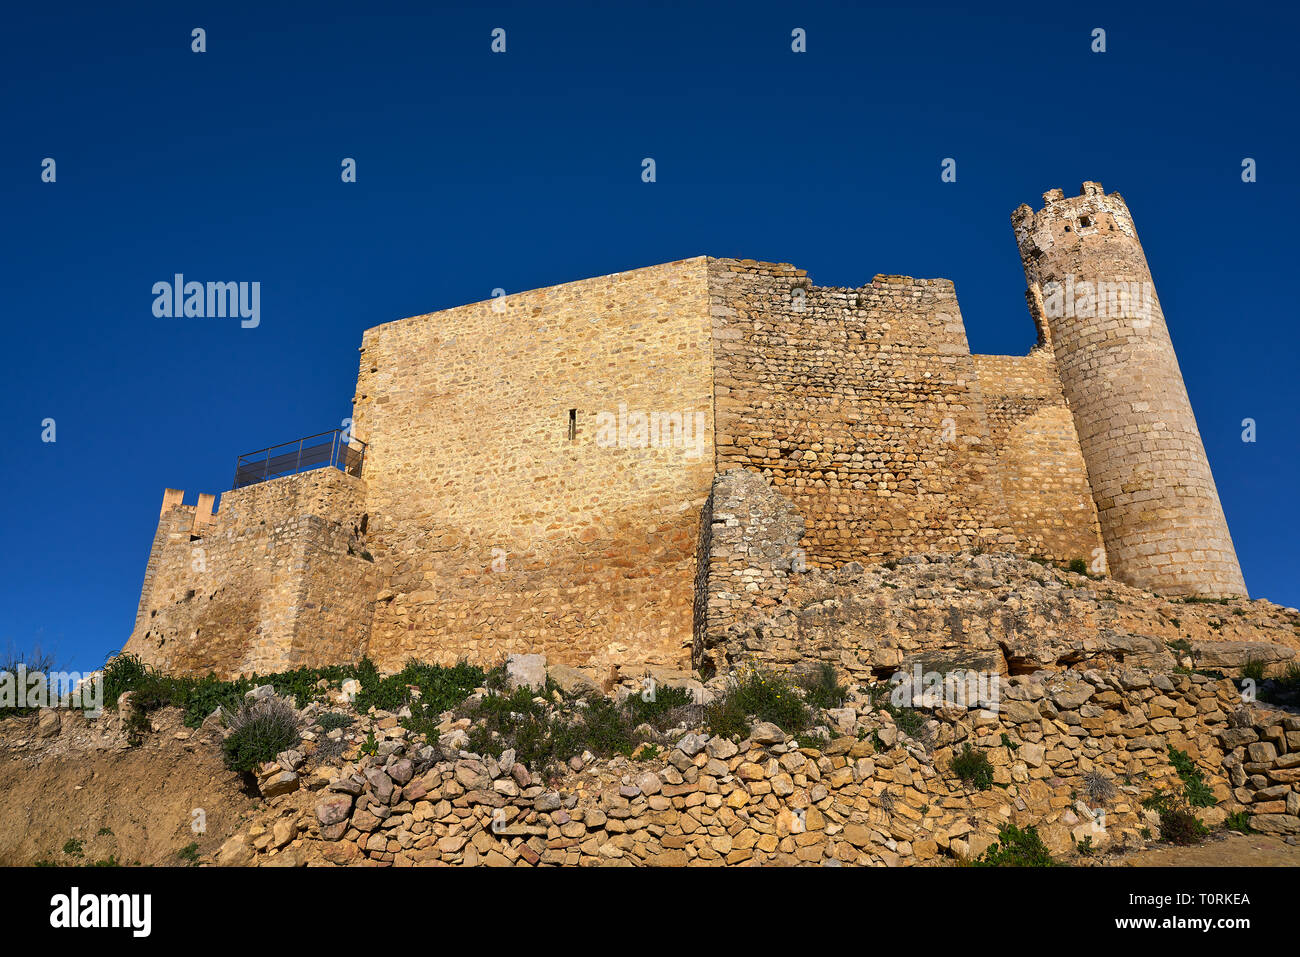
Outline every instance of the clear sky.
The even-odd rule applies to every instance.
[[[697,2],[440,6],[422,3],[11,4],[0,38],[3,319],[9,358],[1,384],[8,462],[3,471],[0,645],[43,645],[67,668],[95,668],[129,636],[164,486],[216,492],[229,488],[237,454],[334,427],[350,414],[362,330],[382,322],[531,288],[704,254],[797,263],[820,285],[859,286],[882,272],[954,279],[973,351],[1023,354],[1035,341],[1008,215],[1046,190],[1096,179],[1128,200],[1149,260],[1251,594],[1299,605],[1297,383],[1297,16],[1294,5],[1144,9],[1133,3],[970,5]],[[179,272],[191,280],[261,282],[260,324],[244,329],[237,319],[155,318],[153,286]],[[940,182],[943,159],[956,159],[957,182]],[[357,182],[341,182],[343,158],[356,160]],[[206,30],[206,53],[191,52],[193,28]],[[1257,161],[1257,183],[1241,181],[1245,157]],[[1242,442],[1242,419],[1256,420],[1257,442]],[[506,53],[490,51],[496,27],[506,29]],[[793,29],[806,30],[806,53],[791,51]],[[656,160],[656,183],[641,181],[644,158]],[[1106,30],[1106,52],[1092,53],[1094,28]],[[55,182],[42,182],[43,159],[55,159]],[[42,442],[44,419],[55,419],[55,442]]]

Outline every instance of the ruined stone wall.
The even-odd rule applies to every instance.
[[[707,511],[709,525],[708,548],[702,561],[698,586],[702,617],[697,627],[692,659],[696,668],[708,660],[704,650],[711,644],[710,636],[721,634],[737,622],[770,613],[784,597],[792,579],[806,568],[806,558],[800,546],[806,523],[785,496],[771,489],[763,476],[745,469],[736,468],[715,477]]]
[[[409,656],[445,663],[463,657],[489,665],[514,652],[544,652],[554,661],[601,665],[627,661],[683,664],[689,659],[699,518],[713,474],[712,358],[705,259],[699,258],[528,292],[375,327],[364,334],[354,414],[356,436],[369,443],[365,467],[371,550],[386,575],[371,634],[370,655],[381,667],[397,667]],[[686,418],[691,441],[650,434],[639,415]],[[612,416],[614,427],[601,429],[600,412]]]
[[[1065,198],[1059,189],[1047,192],[1041,212],[1022,204],[1012,218],[1029,286],[1029,300],[1037,322],[1050,343],[1075,422],[1098,510],[1101,530],[1113,574],[1127,582],[1161,593],[1221,596],[1247,593],[1163,314],[1130,212],[1119,194],[1106,195],[1100,183],[1085,183],[1079,197]]]
[[[1038,347],[1025,357],[975,355],[973,359],[987,414],[995,463],[1017,552],[1062,562],[1080,557],[1090,564],[1099,559],[1095,571],[1105,571],[1104,554],[1095,506],[1072,415],[1066,403],[1051,352]]]
[[[366,559],[362,526],[364,487],[362,481],[333,469],[320,469],[226,492],[216,515],[210,512],[211,496],[204,507],[182,506],[179,492],[168,492],[150,559],[148,577],[137,624],[124,650],[171,674],[271,672],[357,660],[365,647],[377,584],[373,563]]]
[[[762,472],[795,506],[807,523],[803,544],[810,565],[828,567],[854,560],[932,550],[1013,546],[986,411],[951,281],[881,275],[862,289],[813,287],[803,271],[790,266],[730,260],[711,260],[709,293],[714,325],[718,471],[740,466]]]
[[[792,562],[802,531],[785,496],[752,471],[737,469],[716,477],[714,488],[713,539],[706,583],[709,617],[698,633],[693,662],[706,676],[751,668],[800,672],[825,662],[853,681],[870,682],[921,666],[923,672],[963,669],[989,674],[1013,675],[1072,667],[1213,668],[1240,669],[1251,661],[1280,672],[1300,651],[1300,614],[1267,602],[1238,599],[1218,604],[1166,599],[1107,577],[1089,577],[1009,552],[930,553],[869,565],[853,562],[834,569],[799,570]]]

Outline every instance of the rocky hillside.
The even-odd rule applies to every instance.
[[[833,864],[922,865],[1043,859],[1087,863],[1231,826],[1300,846],[1300,711],[1296,711],[1297,612],[1260,601],[1174,601],[1006,554],[962,554],[791,575],[780,595],[701,644],[711,675],[638,667],[600,676],[525,654],[496,669],[412,665],[395,677],[359,668],[269,676],[264,684],[188,684],[131,666],[132,688],[95,720],[52,710],[0,720],[0,862],[268,865]],[[274,717],[274,734],[234,729],[252,716]],[[882,681],[918,665],[925,680]]]

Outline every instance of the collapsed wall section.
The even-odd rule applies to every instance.
[[[182,492],[168,490],[151,553],[136,626],[124,649],[157,669],[180,675],[265,673],[358,660],[365,647],[377,584],[373,562],[366,557],[364,537],[364,485],[360,479],[326,468],[277,479],[225,493],[219,513],[211,514],[212,496],[201,496],[199,507],[181,505]]]
[[[369,654],[382,667],[399,667],[408,656],[445,664],[462,658],[493,665],[510,653],[540,652],[561,663],[605,667],[626,661],[684,665],[690,654],[699,517],[713,478],[712,369],[706,259],[698,258],[528,292],[379,326],[365,332],[354,409],[354,432],[368,444],[366,463],[371,549],[386,578],[375,613]]]
[[[738,467],[715,477],[704,520],[707,524],[707,546],[701,554],[697,601],[701,613],[696,626],[692,666],[712,671],[710,649],[735,623],[774,611],[784,597],[792,579],[806,568],[806,557],[800,545],[806,524],[787,498],[770,487],[763,475]]]

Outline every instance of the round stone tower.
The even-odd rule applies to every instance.
[[[1097,509],[1110,573],[1124,582],[1166,595],[1245,596],[1244,581],[1150,272],[1127,206],[1118,193],[1106,195],[1100,183],[1087,182],[1077,197],[1066,198],[1059,189],[1046,192],[1041,212],[1022,204],[1011,216],[1028,283],[1027,297],[1042,341],[1051,347],[1078,433]]]

